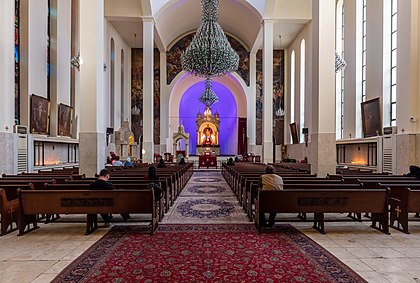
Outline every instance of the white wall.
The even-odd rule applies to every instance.
[[[311,121],[312,113],[312,24],[311,22],[306,25],[287,48],[285,55],[287,59],[285,62],[287,75],[286,79],[285,110],[286,114],[285,119],[285,144],[291,143],[291,137],[289,124],[291,123],[290,116],[291,109],[290,108],[291,103],[290,99],[291,91],[291,76],[290,72],[291,68],[291,62],[290,57],[293,49],[295,52],[295,104],[294,102],[295,108],[294,110],[295,114],[295,120],[299,129],[299,133],[301,132],[300,117],[300,77],[301,43],[302,39],[305,39],[305,63],[306,67],[305,74],[305,125],[309,130],[309,135],[310,137],[312,125]],[[300,140],[300,144],[304,141]]]
[[[107,67],[106,71],[104,71],[104,100],[103,119],[106,121],[105,126],[109,127],[111,125],[109,112],[111,97],[110,99],[111,92],[110,88],[111,84],[111,61],[110,57],[111,43],[111,38],[113,38],[115,45],[115,55],[114,88],[115,101],[114,110],[114,122],[115,130],[119,129],[121,125],[121,116],[125,117],[124,120],[129,120],[131,108],[131,49],[109,21],[105,20],[104,57],[105,63]],[[121,82],[121,49],[124,49],[124,82]],[[124,91],[124,99],[121,101],[121,84],[123,85]],[[124,104],[124,113],[121,114],[121,104]]]

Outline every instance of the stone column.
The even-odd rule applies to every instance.
[[[168,152],[167,143],[168,138],[169,134],[169,96],[167,88],[167,73],[166,56],[167,56],[166,52],[160,52],[160,152]]]
[[[256,139],[256,53],[250,53],[250,87],[248,88],[247,111],[247,133],[249,140],[249,153],[255,153]]]
[[[6,0],[0,2],[0,36],[1,40],[0,45],[0,56],[1,60],[0,69],[0,91],[1,95],[0,112],[0,132],[12,132],[13,128],[15,112],[14,110],[15,100],[14,102],[15,94],[15,84],[14,49],[14,8],[15,10],[14,0]]]
[[[0,69],[0,93],[1,98],[0,109],[0,150],[2,153],[2,157],[0,161],[0,174],[11,174],[16,173],[15,167],[17,158],[17,149],[14,140],[13,128],[15,113],[15,84],[14,49],[14,24],[15,0],[6,0],[0,2],[0,38],[2,39],[0,43],[0,56],[1,60]]]
[[[274,22],[269,20],[264,20],[263,25],[263,97],[263,162],[267,163],[269,162],[273,162],[273,36]]]
[[[79,5],[80,25],[80,55],[84,61],[80,68],[80,134],[79,138],[80,148],[80,173],[91,177],[103,168],[106,160],[105,144],[105,121],[107,121],[104,104],[105,95],[104,94],[103,55],[104,45],[104,0],[92,0],[90,1],[80,1]]]
[[[143,149],[146,151],[143,155],[143,162],[152,163],[154,158],[154,117],[153,113],[154,109],[153,105],[154,97],[153,89],[154,77],[154,20],[150,18],[145,18],[143,21]]]
[[[319,176],[324,177],[328,173],[335,173],[336,160],[335,123],[335,86],[334,86],[335,76],[335,0],[322,0],[324,1],[312,0],[313,28],[313,66],[312,70],[313,78],[312,87],[313,91],[312,106],[313,110],[312,125],[313,129],[309,129],[311,136],[309,164],[311,164],[311,171]]]

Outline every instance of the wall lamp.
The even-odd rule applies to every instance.
[[[70,62],[72,67],[77,68],[78,71],[80,71],[80,67],[83,63],[83,60],[81,56],[80,57],[80,53],[79,51],[78,55],[73,57]]]

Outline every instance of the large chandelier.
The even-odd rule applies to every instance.
[[[218,98],[214,91],[212,89],[212,82],[210,78],[207,78],[205,84],[205,90],[204,92],[199,99],[199,101],[203,103],[207,108],[210,108],[214,103],[218,102]]]
[[[181,57],[182,69],[189,73],[206,78],[206,88],[199,100],[209,107],[218,101],[217,96],[211,88],[211,78],[224,75],[236,71],[239,63],[239,56],[231,46],[218,22],[218,8],[219,0],[201,0],[202,10],[201,23],[192,41]]]

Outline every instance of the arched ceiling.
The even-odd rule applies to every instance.
[[[264,19],[274,20],[274,49],[286,48],[304,26],[312,19],[312,0],[219,0],[219,22],[224,31],[233,36],[246,45],[247,49],[257,49],[262,47],[261,24]],[[197,29],[201,21],[201,5],[199,0],[105,0],[105,16],[113,25],[130,47],[141,47],[143,34],[142,29],[142,19],[153,17],[156,23],[155,38],[156,45],[162,50],[167,50],[174,41],[184,35]],[[278,40],[280,34],[282,39]]]

